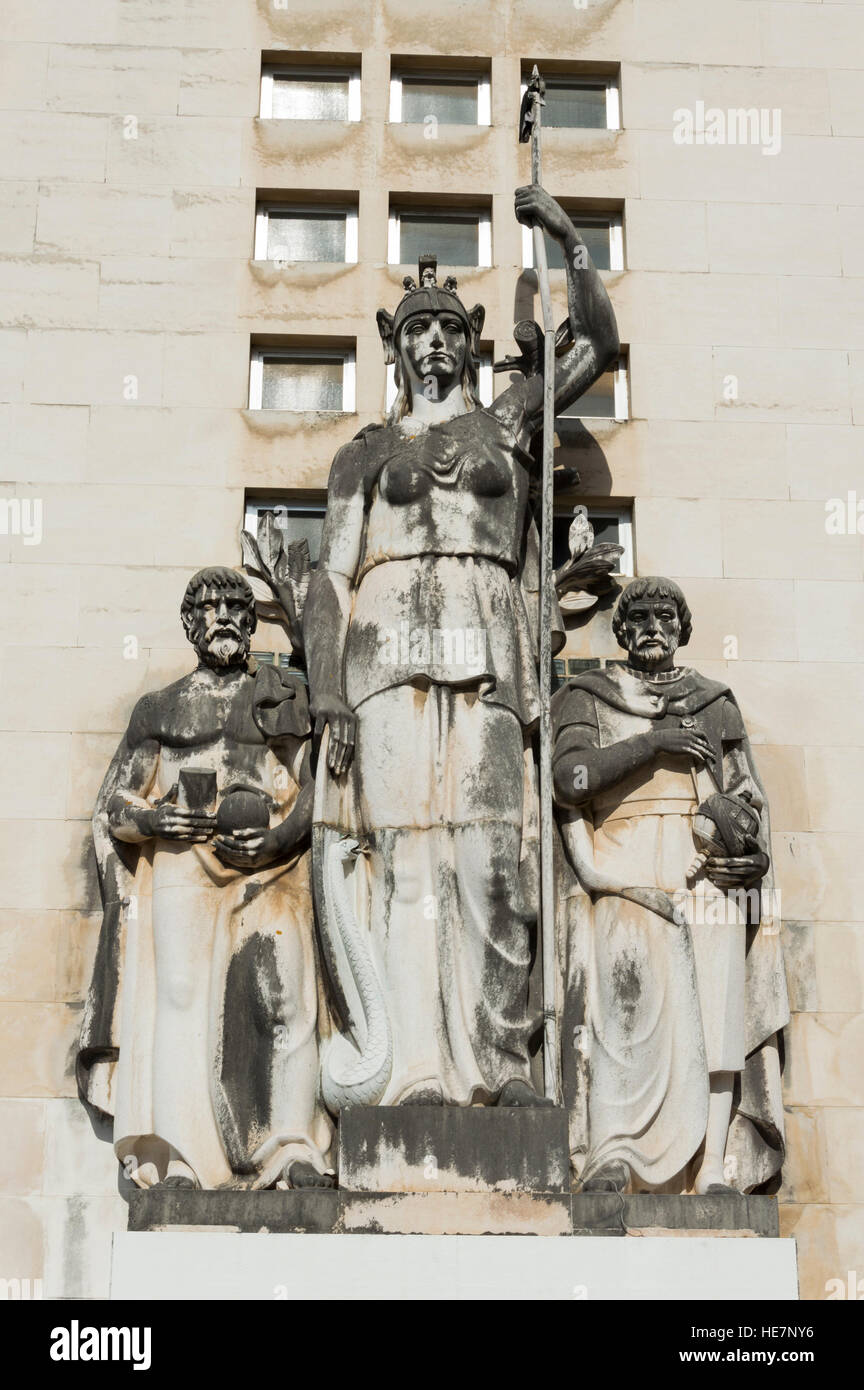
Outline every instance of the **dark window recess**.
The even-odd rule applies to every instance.
[[[298,676],[304,683],[308,683],[305,672],[297,665],[292,654],[286,653],[279,653],[278,665],[280,669],[286,670]],[[259,665],[276,665],[276,654],[271,651],[252,651],[250,654]]]
[[[553,522],[553,565],[557,569],[567,561],[570,555],[568,539],[570,527],[573,520],[573,512],[560,515],[555,515]],[[588,518],[594,530],[596,543],[619,543],[619,521],[616,516],[594,513],[588,508]]]

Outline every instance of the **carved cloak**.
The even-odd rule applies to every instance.
[[[693,930],[675,914],[675,901],[655,886],[662,874],[643,887],[633,882],[627,852],[627,796],[645,798],[638,811],[670,826],[682,820],[674,802],[662,802],[662,786],[648,769],[589,804],[558,812],[560,839],[557,844],[557,924],[561,982],[562,1062],[565,1102],[571,1113],[571,1149],[575,1166],[586,1176],[603,1162],[597,1144],[611,1157],[617,1148],[613,1136],[591,1134],[591,1071],[602,1071],[601,1057],[610,1047],[618,1065],[621,1092],[630,1092],[665,1133],[652,1142],[621,1136],[616,1155],[644,1165],[641,1184],[666,1190],[687,1191],[688,1169],[701,1142],[707,1110],[707,1064],[701,1032]],[[571,679],[553,698],[553,739],[578,726],[586,745],[605,746],[651,726],[650,720],[692,718],[715,748],[715,767],[729,769],[731,757],[752,787],[761,818],[760,841],[770,850],[768,806],[738,707],[728,687],[689,671],[678,682],[650,686],[619,666]],[[743,983],[743,1069],[737,1075],[726,1155],[732,1183],[750,1192],[770,1182],[782,1166],[784,1135],[780,1074],[780,1033],[790,1017],[778,922],[769,916],[746,925]],[[601,987],[594,964],[599,954],[605,972],[618,971],[618,992],[632,967],[632,946],[649,940],[657,956],[660,995],[635,1002],[643,1020],[656,1008],[649,1030],[652,1046],[664,1024],[663,1005],[686,1016],[686,1025],[669,1041],[668,1072],[661,1084],[691,1099],[683,1115],[668,1096],[651,1095],[652,1078],[638,1076],[639,1058],[626,1062],[626,1040],[619,1024],[631,1003],[623,995],[616,1006],[604,995],[608,1018],[598,1016]],[[620,837],[621,852],[597,867],[593,845],[609,834]],[[627,949],[615,945],[616,921],[637,930]],[[771,869],[762,882],[763,898],[773,899]],[[680,885],[665,883],[666,890],[685,891],[683,862]],[[636,996],[646,984],[646,976],[633,980]],[[701,794],[694,787],[691,811]]]

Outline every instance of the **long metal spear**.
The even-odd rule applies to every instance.
[[[558,1028],[556,1006],[556,975],[550,703],[551,695],[553,600],[553,503],[555,334],[545,242],[542,227],[533,226],[534,262],[539,284],[544,334],[541,537],[539,668],[540,704],[540,822],[541,926],[544,1065],[544,1089],[546,1096],[558,1102]],[[541,118],[545,87],[535,64],[521,107],[519,141],[531,141],[532,184],[542,185]]]

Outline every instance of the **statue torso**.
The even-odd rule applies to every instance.
[[[219,689],[194,672],[157,694],[152,705],[152,737],[161,745],[156,780],[158,789],[163,796],[176,781],[181,768],[192,767],[216,771],[219,795],[231,784],[240,783],[257,787],[279,800],[284,799],[289,787],[292,795],[297,791],[293,779],[285,777],[283,764],[266,741],[253,717],[252,697],[255,683],[252,674],[244,673],[239,679]],[[300,740],[287,740],[291,745],[299,750]]]
[[[527,456],[521,452],[509,427],[489,411],[476,409],[444,423],[420,430],[414,436],[393,426],[369,438],[368,443],[379,453],[380,467],[369,507],[361,575],[380,563],[422,555],[470,555],[502,563],[514,572],[518,564],[528,490]]]

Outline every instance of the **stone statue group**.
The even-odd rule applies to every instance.
[[[139,700],[101,788],[93,824],[105,913],[77,1059],[83,1099],[112,1120],[115,1152],[139,1187],[308,1187],[334,1184],[337,1117],[348,1106],[566,1106],[574,1177],[587,1190],[703,1192],[771,1186],[783,1160],[779,1037],[788,1015],[777,922],[762,910],[770,870],[768,809],[740,712],[729,688],[673,661],[691,634],[685,594],[667,578],[637,578],[619,597],[613,627],[626,659],[569,680],[552,698],[553,768],[556,809],[556,999],[539,998],[537,773],[539,573],[535,441],[542,424],[543,379],[533,363],[487,408],[476,394],[483,308],[466,309],[451,278],[438,287],[433,258],[425,258],[393,314],[378,312],[379,331],[399,390],[384,426],[367,428],[335,455],[318,566],[265,516],[256,538],[244,536],[245,570],[205,568],[188,582],[180,618],[198,659],[195,671]],[[516,192],[516,216],[562,243],[569,314],[556,339],[555,404],[560,413],[586,390],[619,351],[615,319],[604,288],[566,214],[539,186]],[[249,658],[258,612],[281,618],[308,678]],[[543,1008],[559,1019],[558,1095],[540,1094],[538,1052]]]

